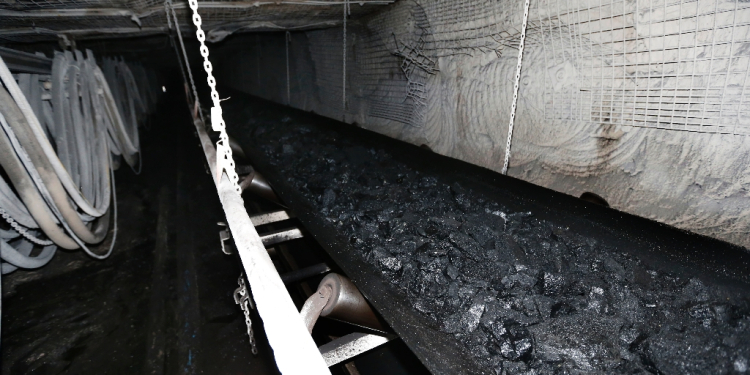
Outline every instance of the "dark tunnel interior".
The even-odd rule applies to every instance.
[[[289,49],[268,49],[261,62],[286,72],[286,86],[274,75],[251,70],[249,46],[277,43],[314,43],[303,31],[238,32],[209,45],[219,100],[213,99],[198,40],[186,38],[184,56],[174,33],[111,39],[78,39],[63,52],[59,42],[2,42],[0,53],[14,75],[0,85],[4,128],[0,142],[3,182],[0,206],[10,219],[0,223],[2,242],[1,374],[279,374],[306,373],[357,374],[750,374],[750,252],[734,237],[709,236],[630,211],[591,182],[574,195],[474,162],[411,134],[416,128],[366,123],[377,110],[345,99],[342,114],[317,110],[326,100],[339,105],[340,97],[304,98],[325,83],[325,64],[309,72],[289,73]],[[45,134],[51,149],[90,209],[76,197],[43,154]],[[29,97],[29,110],[38,113],[39,135],[17,97],[13,85]],[[349,91],[361,96],[373,86],[352,73]],[[222,187],[239,188],[240,214],[234,213]],[[45,211],[53,223],[27,226],[22,219]],[[355,24],[354,52],[371,40]],[[291,347],[311,348],[317,362],[307,364],[309,352],[288,358]],[[303,319],[279,325],[284,306]],[[43,267],[24,267],[22,261],[43,259],[52,251],[54,255]],[[591,136],[598,145],[618,142],[611,133]],[[279,333],[286,329],[307,335],[303,344]],[[292,60],[292,68],[314,58],[312,53]],[[455,134],[471,138],[472,132],[456,124]],[[68,247],[52,233],[78,239]],[[38,195],[45,208],[35,211],[30,202]],[[216,127],[218,117],[224,119],[227,138]],[[383,110],[400,115],[406,113],[395,104]],[[399,93],[396,83],[383,79],[380,83]],[[104,205],[112,206],[101,216],[90,214]],[[23,71],[23,63],[49,73]],[[404,48],[390,54],[409,60]],[[359,66],[376,62],[350,57]],[[86,241],[87,230],[102,238]],[[426,79],[442,72],[435,67]],[[72,206],[73,220],[64,214]]]

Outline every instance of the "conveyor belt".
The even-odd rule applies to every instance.
[[[612,373],[650,372],[677,373],[716,373],[746,368],[750,362],[750,253],[741,248],[593,204],[424,150],[371,132],[233,92],[224,104],[229,133],[238,140],[257,169],[267,177],[282,199],[420,359],[434,374],[473,374],[520,373],[533,369],[546,374],[559,370]]]

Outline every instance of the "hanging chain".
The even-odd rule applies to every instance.
[[[7,221],[12,228],[22,236],[31,242],[38,245],[43,246],[48,246],[53,245],[53,242],[48,240],[42,240],[34,236],[12,218],[8,212],[1,208],[0,209],[0,216]]]
[[[212,74],[212,65],[208,58],[209,54],[208,48],[205,44],[206,36],[201,27],[202,20],[198,12],[198,0],[189,0],[189,5],[193,12],[192,20],[196,28],[196,35],[200,45],[199,51],[203,59],[203,66],[207,76],[207,82],[211,90],[211,98],[213,105],[211,109],[211,121],[213,130],[220,133],[219,140],[216,146],[216,158],[217,162],[216,171],[217,175],[215,177],[217,184],[221,181],[222,175],[225,171],[230,183],[238,195],[242,193],[239,184],[239,178],[235,170],[235,163],[232,156],[232,151],[230,147],[225,123],[223,119],[219,95],[216,89],[216,80]]]
[[[515,78],[514,88],[508,133],[506,146],[504,163],[501,174],[507,174],[510,156],[511,145],[518,94],[520,77],[522,65],[524,47],[529,11],[530,0],[525,0],[524,13],[519,48],[518,60]]]
[[[204,60],[203,65],[207,75],[207,82],[211,90],[211,97],[213,106],[211,110],[211,117],[212,129],[220,134],[216,147],[216,156],[217,162],[215,179],[218,184],[221,180],[222,175],[225,171],[229,180],[237,194],[241,194],[241,189],[238,182],[239,178],[234,168],[235,164],[233,158],[226,131],[226,125],[223,119],[219,95],[216,89],[216,80],[212,74],[212,65],[208,58],[210,52],[205,44],[206,36],[201,27],[202,21],[198,11],[198,0],[189,0],[189,5],[193,13],[192,19],[196,29],[196,36],[200,44],[200,53]],[[243,312],[252,353],[257,355],[258,351],[250,317],[250,309],[254,307],[250,299],[249,292],[244,281],[244,277],[240,275],[238,282],[239,286],[234,293],[235,302],[240,305]]]
[[[250,317],[250,309],[254,307],[247,290],[243,275],[241,273],[238,280],[239,287],[235,290],[233,295],[234,297],[235,303],[240,305],[240,307],[244,314],[245,322],[247,329],[247,333],[249,337],[249,341],[251,346],[251,350],[254,355],[258,355],[257,345],[254,334]]]

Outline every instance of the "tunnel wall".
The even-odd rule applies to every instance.
[[[737,24],[749,11],[730,1],[674,5],[653,0],[602,2],[585,1],[566,3],[540,1],[531,7],[509,170],[511,176],[575,196],[591,191],[605,198],[613,208],[748,247],[750,242],[750,90],[746,90],[750,51],[750,29]],[[219,84],[375,131],[418,145],[426,145],[435,152],[499,171],[503,164],[523,11],[521,2],[433,1],[402,0],[369,17],[348,21],[345,65],[342,27],[290,33],[288,44],[284,33],[238,34],[212,47]],[[680,34],[674,37],[672,20],[681,17]],[[346,100],[344,105],[343,74],[346,65]]]

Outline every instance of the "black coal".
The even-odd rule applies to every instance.
[[[452,335],[475,356],[475,361],[498,374],[563,374],[596,373],[715,374],[750,373],[750,304],[747,291],[740,297],[722,287],[704,283],[699,277],[680,274],[649,264],[632,254],[543,219],[534,213],[513,211],[495,197],[477,192],[454,180],[410,168],[409,163],[376,146],[364,146],[329,128],[286,118],[255,109],[250,115],[254,119],[231,128],[277,172],[287,180],[274,182],[294,187],[356,250],[360,256],[376,268],[420,312],[433,328]]]

